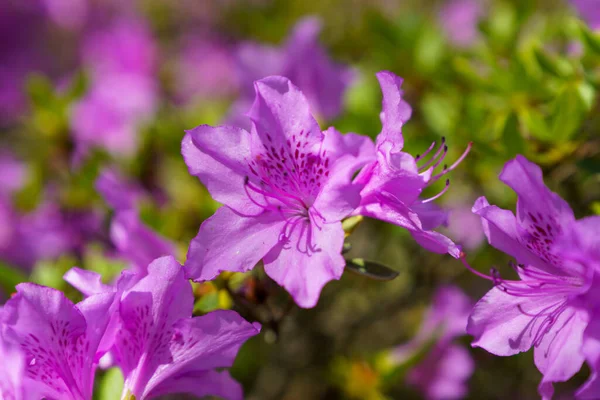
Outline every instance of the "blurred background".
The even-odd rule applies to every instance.
[[[199,225],[219,207],[196,178],[189,175],[179,151],[184,131],[200,124],[250,125],[244,115],[253,100],[252,82],[270,74],[286,75],[304,91],[321,126],[375,137],[380,130],[381,93],[374,72],[387,69],[404,78],[403,91],[414,113],[404,128],[405,150],[416,156],[445,137],[451,162],[473,141],[473,151],[451,175],[451,188],[437,203],[450,210],[445,234],[464,246],[472,266],[484,272],[493,266],[510,277],[509,258],[486,244],[479,222],[469,211],[475,199],[484,194],[492,204],[514,210],[516,196],[497,179],[504,163],[519,153],[542,166],[548,186],[569,202],[577,217],[600,213],[600,33],[600,2],[593,0],[440,0],[179,0],[3,0],[0,24],[0,299],[9,296],[17,283],[29,280],[64,290],[75,300],[79,295],[61,279],[72,265],[100,272],[108,282],[136,258],[130,252],[150,246],[143,236],[150,231],[175,245],[181,263]],[[534,367],[532,352],[504,359],[470,347],[469,336],[445,333],[447,322],[425,329],[440,288],[452,285],[470,304],[490,289],[490,283],[473,275],[452,257],[425,252],[403,229],[366,219],[349,236],[349,256],[376,261],[399,273],[395,279],[384,281],[347,271],[341,279],[327,285],[316,308],[302,311],[258,268],[250,274],[225,274],[213,282],[195,285],[197,315],[219,308],[235,308],[246,317],[263,323],[263,332],[244,346],[231,373],[243,383],[248,399],[535,399],[541,374]],[[97,399],[118,399],[122,380],[117,370],[99,371]],[[115,210],[131,208],[138,235],[131,234],[126,245],[115,238]],[[557,385],[557,398],[569,399],[590,372],[585,367],[572,381]],[[437,378],[453,386],[454,397],[429,391]],[[460,353],[458,362],[438,355],[440,340]]]

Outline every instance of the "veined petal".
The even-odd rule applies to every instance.
[[[264,146],[268,147],[272,146],[276,149],[291,149],[290,142],[294,140],[300,143],[302,148],[312,150],[323,141],[323,135],[316,121],[312,115],[308,102],[300,90],[285,77],[277,76],[271,76],[255,82],[256,99],[248,115],[253,122],[253,133],[257,134]]]
[[[145,389],[144,396],[154,396],[155,392],[164,393],[190,393],[198,396],[227,394],[235,396],[240,393],[240,387],[227,375],[220,375],[210,370],[217,368],[231,367],[240,347],[251,337],[259,333],[260,329],[258,324],[254,325],[246,321],[234,311],[226,310],[218,310],[199,317],[181,319],[173,325],[170,336],[166,337],[169,341],[166,345],[171,356],[170,362],[158,366]],[[211,382],[209,378],[216,378],[220,380]]]
[[[264,259],[266,273],[289,292],[300,307],[307,308],[313,307],[317,304],[320,293],[325,284],[332,280],[340,278],[344,269],[345,261],[341,254],[344,238],[344,233],[340,222],[323,224],[320,229],[307,223],[301,222],[301,226],[296,227],[289,239],[289,243],[275,247]],[[310,234],[310,238],[306,236]]]
[[[534,254],[519,241],[520,235],[515,216],[512,212],[490,205],[485,197],[480,197],[475,203],[472,209],[473,212],[481,217],[483,229],[489,243],[494,247],[512,256],[520,263],[527,265],[531,265],[546,271],[556,271],[556,268],[551,265]]]
[[[202,125],[187,132],[182,142],[182,154],[190,173],[198,178],[207,188],[215,200],[241,212],[252,214],[260,210],[247,196],[244,189],[245,178],[249,175],[248,162],[251,157],[250,153],[251,145],[250,134],[242,129],[227,126],[213,127]]]
[[[467,333],[474,336],[473,347],[480,347],[493,354],[503,356],[511,355],[526,351],[532,346],[544,317],[536,317],[544,312],[548,312],[554,309],[563,299],[559,296],[546,296],[522,297],[508,294],[496,286],[488,292],[475,306],[469,318],[467,326]],[[518,285],[518,283],[511,283],[511,285]]]
[[[534,214],[533,221],[530,222],[536,223],[535,216],[538,212],[553,220],[559,226],[572,222],[574,219],[573,212],[567,203],[555,193],[551,192],[544,184],[542,172],[541,168],[519,154],[515,159],[507,162],[503,170],[500,175],[500,180],[513,189],[518,194],[517,210],[517,214],[519,221],[530,220],[529,211]]]
[[[197,235],[191,242],[185,267],[187,275],[192,279],[200,281],[214,279],[221,271],[230,271],[243,272],[252,269],[278,242],[285,223],[282,218],[274,213],[267,212],[257,217],[244,217],[237,214],[228,207],[224,206],[216,211],[214,215],[203,222]]]

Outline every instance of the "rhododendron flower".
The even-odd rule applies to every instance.
[[[451,286],[444,286],[437,289],[432,305],[426,314],[419,330],[414,339],[407,344],[398,347],[390,354],[390,361],[394,364],[401,364],[409,360],[425,348],[433,341],[433,345],[423,359],[408,372],[407,379],[408,383],[418,388],[428,400],[447,400],[464,398],[467,393],[466,383],[474,371],[474,363],[468,351],[461,346],[453,343],[456,338],[466,334],[467,319],[472,307],[472,302],[459,288]]]
[[[196,238],[191,241],[186,267],[189,276],[196,280],[211,280],[222,271],[246,271],[252,268],[262,259],[267,274],[290,292],[300,307],[311,307],[316,304],[322,287],[332,279],[339,279],[346,264],[341,254],[344,238],[341,220],[352,212],[360,202],[360,186],[350,183],[352,173],[373,158],[373,144],[368,138],[352,134],[342,135],[333,128],[322,132],[310,112],[308,102],[297,87],[284,77],[268,77],[255,83],[256,99],[249,115],[253,125],[251,132],[230,126],[212,127],[204,125],[187,132],[182,144],[182,153],[190,172],[203,182],[215,200],[224,204],[215,214],[203,223]]]
[[[134,19],[124,19],[116,22],[106,29],[92,34],[86,41],[83,47],[82,56],[84,63],[91,71],[91,89],[72,109],[71,122],[77,146],[76,158],[80,158],[92,147],[101,147],[115,154],[129,155],[137,149],[138,141],[137,131],[142,123],[152,115],[156,107],[157,88],[155,80],[157,52],[149,29],[142,21]]]
[[[473,44],[479,36],[478,25],[480,19],[483,13],[483,4],[482,0],[447,0],[441,9],[438,18],[442,27],[451,43],[459,47],[467,47]]]
[[[76,305],[69,300],[58,290],[29,283],[17,284],[17,294],[6,303],[1,313],[3,334],[4,339],[20,347],[24,357],[24,376],[13,377],[15,397],[28,393],[26,398],[33,398],[31,393],[35,393],[37,398],[88,400],[92,399],[92,394],[96,361],[100,355],[97,350],[110,318],[109,308],[113,303],[114,293],[104,293],[91,296]],[[13,373],[19,369],[19,354],[14,354],[17,364],[8,364],[4,358],[1,368],[4,373]]]
[[[309,17],[301,20],[297,23],[283,48],[277,48],[251,43],[244,43],[238,48],[237,61],[242,91],[240,100],[233,105],[231,114],[237,126],[248,128],[247,121],[240,116],[248,109],[254,95],[252,83],[257,80],[272,75],[281,75],[291,80],[304,93],[315,115],[330,119],[334,118],[340,113],[344,92],[351,82],[354,75],[350,69],[346,67],[333,62],[317,40],[321,30],[321,23],[317,18]]]
[[[442,192],[428,199],[419,199],[423,190],[432,183],[440,179],[459,164],[469,152],[470,145],[457,161],[449,167],[445,165],[442,171],[434,174],[434,170],[442,163],[448,149],[443,138],[442,145],[430,158],[426,158],[435,146],[435,141],[424,154],[416,157],[402,151],[404,143],[401,128],[411,115],[411,107],[403,100],[401,89],[402,79],[390,72],[383,71],[376,74],[383,93],[382,130],[376,139],[377,159],[361,170],[355,180],[357,184],[364,185],[360,207],[353,213],[383,220],[407,229],[419,244],[429,250],[440,253],[449,253],[455,257],[459,256],[460,250],[452,241],[443,235],[432,230],[446,221],[446,213],[428,204],[442,195],[448,188],[449,180]]]
[[[187,393],[199,396],[214,395],[236,400],[242,398],[242,388],[230,376],[228,372],[219,372],[214,369],[231,366],[241,345],[260,330],[258,325],[250,324],[233,311],[220,310],[198,317],[191,318],[194,300],[191,285],[185,277],[181,265],[171,257],[162,257],[148,266],[148,275],[122,293],[118,315],[120,324],[112,351],[117,365],[122,369],[125,379],[123,398],[129,400],[132,395],[141,400],[174,393]]]
[[[506,164],[499,178],[518,194],[516,217],[512,212],[490,205],[484,197],[477,200],[472,210],[481,217],[485,233],[491,245],[515,258],[517,264],[512,264],[521,280],[503,280],[494,269],[491,277],[475,272],[496,284],[476,305],[469,319],[467,330],[476,340],[472,344],[502,357],[525,351],[533,347],[535,364],[543,375],[538,391],[545,398],[550,398],[553,393],[552,382],[566,381],[578,371],[584,362],[582,347],[583,333],[589,321],[590,290],[595,274],[594,265],[584,262],[584,254],[580,253],[574,258],[571,254],[573,246],[563,247],[564,243],[576,243],[582,240],[577,234],[577,225],[584,222],[575,220],[573,213],[567,203],[544,185],[541,169],[520,155]]]

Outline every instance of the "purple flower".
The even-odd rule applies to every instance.
[[[41,398],[87,400],[92,398],[92,394],[96,361],[100,355],[96,352],[108,323],[110,315],[108,311],[114,300],[114,293],[96,294],[75,305],[58,290],[27,283],[17,285],[17,294],[6,303],[1,314],[3,334],[4,338],[19,346],[24,356],[24,376],[19,377],[29,390],[34,390]],[[3,368],[10,367],[4,362]],[[24,390],[15,386],[14,390]]]
[[[580,225],[587,224],[586,220],[576,221],[568,204],[544,185],[541,169],[520,155],[506,164],[499,178],[518,194],[517,214],[490,205],[484,197],[477,200],[473,208],[474,212],[481,217],[484,231],[491,245],[515,258],[517,263],[512,265],[521,280],[503,280],[494,269],[491,277],[475,272],[485,278],[493,281],[495,285],[476,305],[469,319],[467,330],[475,339],[473,346],[481,347],[494,354],[504,356],[512,355],[534,347],[534,358],[537,368],[544,374],[538,390],[543,398],[550,398],[553,393],[552,382],[566,381],[578,371],[585,359],[581,351],[583,334],[589,320],[590,294],[597,262],[591,264],[585,252],[573,252],[575,243],[593,248],[587,235],[578,233]]]
[[[198,99],[209,100],[215,97],[222,98],[232,96],[237,92],[238,84],[236,77],[234,54],[228,46],[216,40],[193,40],[191,38],[186,41],[180,54],[175,73],[177,96],[181,102],[187,103]]]
[[[485,238],[485,236],[481,224],[480,218],[471,211],[471,209],[461,205],[459,205],[450,209],[447,223],[449,235],[466,249],[471,250],[477,249],[481,244]]]
[[[252,268],[262,259],[267,274],[290,292],[301,307],[312,307],[317,303],[320,291],[326,283],[341,276],[345,263],[340,253],[343,245],[344,233],[340,221],[358,207],[360,186],[350,183],[352,173],[373,158],[373,144],[368,138],[353,134],[342,135],[333,128],[322,132],[310,112],[308,102],[297,87],[284,77],[268,77],[255,83],[256,98],[249,115],[253,125],[251,132],[229,126],[213,127],[204,125],[187,132],[182,144],[182,153],[191,174],[197,176],[206,186],[214,199],[225,205],[203,223],[196,238],[191,242],[185,267],[190,277],[197,280],[211,280],[222,271],[246,271]]]
[[[97,32],[89,37],[83,48],[83,62],[91,71],[91,88],[84,98],[74,105],[71,111],[71,123],[77,144],[77,156],[81,157],[92,147],[101,147],[115,154],[130,155],[138,148],[138,129],[155,111],[157,100],[157,86],[155,80],[156,49],[149,29],[140,21],[133,19],[124,19],[115,23],[104,31]]]
[[[192,319],[193,297],[191,285],[184,275],[182,267],[171,257],[162,257],[148,266],[148,275],[123,292],[118,313],[120,327],[117,331],[113,351],[117,365],[121,368],[125,377],[123,396],[133,395],[140,400],[172,393],[188,393],[198,396],[215,395],[231,399],[242,399],[242,388],[230,376],[228,372],[217,372],[215,368],[225,368],[231,366],[240,347],[245,341],[259,332],[259,326],[248,323],[233,311],[220,310]]]
[[[467,393],[466,383],[474,371],[474,363],[468,351],[462,347],[453,343],[454,339],[466,334],[467,319],[472,307],[472,302],[459,288],[451,286],[445,286],[438,289],[431,307],[425,316],[420,329],[416,336],[410,343],[396,348],[390,356],[392,363],[399,364],[407,361],[433,341],[433,345],[424,359],[409,371],[407,377],[408,383],[418,388],[428,400],[447,400],[464,398]]]
[[[6,194],[10,194],[21,189],[24,185],[27,173],[26,166],[9,153],[0,153],[0,196]]]
[[[22,215],[16,212],[8,201],[0,199],[0,215],[4,214],[3,226],[0,230],[0,259],[24,268],[32,268],[36,261],[54,259],[64,253],[77,249],[82,245],[89,233],[90,228],[94,228],[97,221],[93,215],[70,215],[62,211],[54,204],[48,201],[32,212]]]
[[[578,13],[589,25],[592,30],[600,30],[600,5],[598,0],[571,0],[572,5],[574,6]]]
[[[321,23],[317,18],[309,17],[301,20],[297,23],[291,35],[281,49],[249,43],[242,44],[238,51],[238,69],[240,73],[240,81],[242,85],[242,96],[238,103],[233,105],[231,114],[235,121],[241,123],[242,127],[246,128],[245,121],[238,118],[239,113],[247,110],[254,94],[251,83],[257,80],[270,75],[281,75],[291,80],[303,92],[316,115],[329,119],[336,117],[340,113],[344,92],[354,76],[351,70],[344,66],[334,63],[318,42],[318,37],[321,30]]]
[[[441,9],[438,18],[442,27],[451,43],[459,47],[467,47],[473,44],[479,36],[478,23],[483,13],[483,5],[481,0],[448,0]]]
[[[167,255],[174,255],[177,253],[175,245],[146,226],[140,220],[135,210],[119,211],[114,218],[110,230],[110,237],[117,250],[118,255],[131,263],[132,267],[138,274],[145,275],[147,266],[155,259]]]
[[[390,72],[377,73],[383,94],[382,130],[376,139],[377,156],[376,160],[364,168],[355,179],[355,183],[364,185],[360,207],[353,213],[383,220],[406,228],[420,245],[429,250],[439,253],[448,253],[455,257],[459,257],[460,249],[452,241],[443,235],[431,230],[446,222],[446,213],[429,204],[447,191],[449,180],[442,192],[428,199],[419,199],[420,194],[427,186],[441,178],[456,167],[466,157],[471,145],[467,149],[456,162],[448,168],[445,164],[441,172],[434,174],[434,170],[442,163],[448,149],[443,138],[441,146],[431,157],[427,157],[435,146],[435,141],[424,154],[416,157],[401,151],[404,145],[401,128],[411,115],[411,107],[403,100],[401,89],[402,79]]]
[[[101,172],[96,181],[95,188],[102,196],[107,203],[115,210],[124,210],[135,209],[139,201],[146,195],[142,187],[134,182],[127,181],[119,172],[114,169],[107,168]]]

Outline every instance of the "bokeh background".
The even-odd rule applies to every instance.
[[[74,299],[79,295],[62,281],[62,275],[74,265],[101,272],[108,282],[127,266],[111,241],[110,228],[114,212],[98,190],[98,176],[118,177],[128,183],[122,190],[136,192],[136,213],[146,225],[176,244],[180,262],[199,226],[218,207],[197,179],[189,175],[179,151],[184,131],[200,124],[238,123],[245,111],[253,80],[269,74],[289,74],[306,83],[305,91],[330,96],[331,79],[342,81],[339,108],[314,107],[323,129],[332,124],[341,131],[376,136],[380,129],[381,95],[374,72],[387,69],[404,78],[405,97],[414,111],[404,130],[406,152],[417,155],[444,136],[449,146],[449,161],[459,156],[470,141],[475,145],[466,160],[451,174],[451,189],[437,202],[451,212],[444,233],[464,246],[472,266],[486,272],[492,265],[510,277],[509,259],[486,244],[478,219],[469,212],[474,200],[483,194],[494,204],[514,210],[516,196],[496,178],[505,162],[520,153],[542,166],[547,184],[569,202],[577,217],[600,213],[600,37],[592,14],[600,12],[600,2],[578,15],[577,4],[554,0],[316,0],[137,0],[4,0],[0,16],[0,297],[7,298],[19,282],[29,280],[64,290]],[[394,280],[380,281],[347,270],[341,280],[327,285],[316,308],[305,311],[294,306],[287,295],[260,272],[225,275],[213,282],[195,285],[196,313],[231,307],[263,323],[263,332],[244,346],[231,373],[243,383],[248,399],[421,399],[424,395],[406,379],[411,369],[427,355],[427,343],[411,358],[395,364],[388,359],[391,350],[412,340],[438,286],[450,284],[458,286],[474,301],[490,289],[490,283],[473,275],[452,257],[425,252],[403,229],[366,219],[350,234],[351,256],[376,261],[400,273]],[[470,349],[467,335],[455,340],[470,352],[476,364],[465,399],[534,399],[541,374],[534,368],[532,352],[508,358],[495,357],[480,349]],[[121,378],[116,370],[107,370],[98,379],[97,399],[119,398]],[[294,33],[307,16],[321,24],[308,53],[295,53],[303,41]],[[557,398],[569,399],[590,372],[585,367],[572,381],[557,385]],[[316,56],[335,63],[336,69],[324,71]]]

